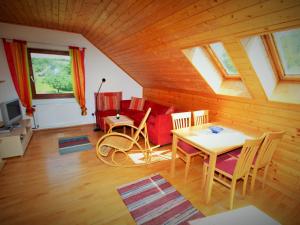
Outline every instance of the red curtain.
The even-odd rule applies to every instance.
[[[14,86],[22,104],[26,109],[26,115],[32,115],[34,111],[34,108],[32,108],[32,99],[30,83],[30,79],[28,65],[27,50],[27,46],[25,41],[14,40],[11,42],[9,42],[4,39],[3,38],[3,42],[7,60],[9,67],[10,72],[14,85]]]
[[[85,97],[85,76],[84,55],[85,51],[84,47],[81,51],[78,47],[71,47],[70,45],[69,50],[71,61],[71,71],[73,88],[75,97],[77,101],[81,108],[81,114],[83,115],[87,115],[87,111]]]

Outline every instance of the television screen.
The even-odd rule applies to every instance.
[[[7,104],[7,111],[9,119],[10,120],[20,115],[21,113],[20,109],[19,102],[18,100],[11,102]]]
[[[9,127],[13,126],[19,122],[22,118],[22,113],[20,104],[18,99],[14,99],[6,102],[1,103],[0,106],[2,117],[3,122],[4,126],[9,128]]]

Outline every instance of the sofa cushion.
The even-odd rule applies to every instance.
[[[148,100],[145,101],[144,111],[145,111],[149,108],[151,108],[151,115],[156,115],[165,114],[165,113],[168,109],[170,107],[162,105]]]
[[[144,107],[144,102],[146,101],[142,98],[132,97],[131,100],[129,107],[129,109],[134,110],[142,111]]]
[[[133,120],[134,120],[135,127],[136,125],[137,127],[143,118],[145,114],[145,112],[143,111],[141,111],[128,109],[126,110],[122,110],[120,113],[120,114],[125,115],[132,119]]]
[[[101,117],[113,116],[116,115],[116,110],[108,110],[104,111],[101,111]]]
[[[104,109],[103,110],[104,105],[103,102],[104,96],[116,96],[118,101],[118,106],[119,107],[121,99],[122,99],[122,92],[104,92],[102,93],[94,93],[96,105],[97,111],[103,111]],[[120,108],[118,108],[116,108],[118,109]]]
[[[104,111],[109,110],[118,110],[120,108],[119,105],[120,101],[119,103],[117,96],[104,96],[103,99],[103,109]]]

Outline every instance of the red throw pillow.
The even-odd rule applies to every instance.
[[[145,101],[143,98],[140,98],[132,97],[131,100],[129,107],[129,109],[134,110],[143,111],[143,109]]]
[[[119,108],[119,104],[117,96],[104,96],[103,99],[103,109],[104,111],[109,110],[118,110]]]

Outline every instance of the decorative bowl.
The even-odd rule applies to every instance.
[[[216,134],[224,130],[222,127],[214,126],[210,126],[209,129],[213,132],[211,133],[216,133]]]

